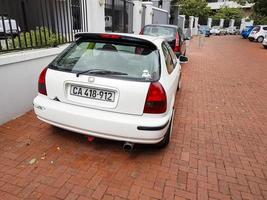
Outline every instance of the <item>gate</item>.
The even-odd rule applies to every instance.
[[[59,44],[70,42],[74,40],[74,34],[77,32],[83,32],[88,31],[87,22],[87,12],[86,8],[87,4],[87,0],[0,0],[0,52],[25,49],[28,48],[37,48],[51,46],[56,46]]]
[[[106,0],[105,7],[105,30],[108,31],[115,32],[119,32],[132,33],[133,31],[133,6],[134,6],[133,2],[126,0]]]

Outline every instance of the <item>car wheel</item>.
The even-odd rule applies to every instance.
[[[257,38],[257,42],[262,43],[264,39],[264,37],[262,36],[260,36]]]
[[[171,123],[170,121],[168,129],[164,137],[160,142],[156,144],[156,147],[160,148],[164,148],[169,145],[172,130],[173,126],[173,119],[174,109],[172,115],[171,119]]]
[[[267,49],[267,46],[264,46],[265,49]]]

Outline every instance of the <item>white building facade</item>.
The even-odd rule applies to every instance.
[[[234,1],[228,0],[208,0],[208,6],[213,10],[218,10],[224,7],[235,8],[251,9],[252,8],[254,4],[252,3],[246,3],[245,5],[241,5]]]

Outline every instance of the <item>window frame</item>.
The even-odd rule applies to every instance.
[[[115,44],[127,46],[131,46],[135,44],[136,43],[126,42],[121,42],[105,40],[84,39],[80,39],[78,40],[73,42],[55,58],[53,60],[48,66],[49,69],[64,72],[77,74],[76,73],[80,71],[70,71],[65,69],[59,68],[55,64],[69,53],[70,51],[81,43],[84,42],[90,42],[97,43],[95,42],[110,44]],[[138,79],[130,77],[123,77],[109,76],[95,75],[95,74],[92,76],[101,77],[107,77],[111,79],[118,79],[130,81],[141,82],[156,82],[160,80],[161,76],[161,70],[162,72],[161,66],[162,68],[161,61],[161,57],[159,49],[155,48],[154,52],[155,51],[157,52],[158,62],[158,78],[153,80],[146,80]],[[137,46],[145,48],[147,46],[138,44]]]
[[[177,61],[174,65],[173,60],[173,59],[169,50],[169,48],[171,48],[165,40],[164,42],[162,42],[161,46],[163,53],[166,66],[168,74],[172,74],[172,73],[174,70],[177,64]],[[169,65],[168,65],[166,56],[164,52],[166,51],[164,49],[166,48],[168,56],[170,56],[170,61],[173,67],[172,68],[170,72],[169,68]]]

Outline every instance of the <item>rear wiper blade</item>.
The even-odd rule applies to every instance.
[[[79,75],[88,73],[96,71],[102,71],[102,69],[90,69],[88,70],[82,71],[77,73],[76,76],[77,77],[79,77]]]
[[[79,77],[79,75],[84,74],[92,74],[107,75],[129,75],[126,73],[120,72],[107,70],[97,69],[91,69],[89,70],[83,71],[76,74],[76,77]]]

